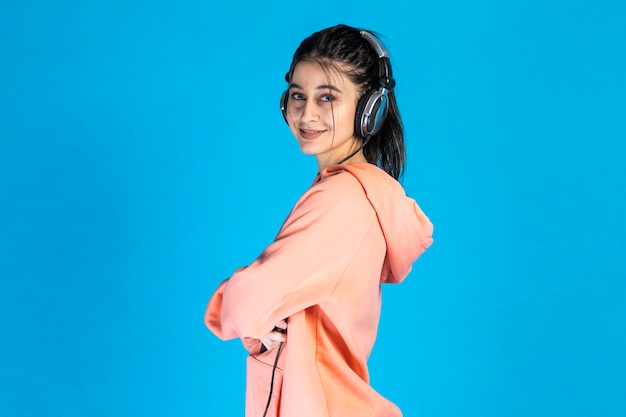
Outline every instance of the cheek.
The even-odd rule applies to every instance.
[[[355,116],[356,108],[351,106],[350,107],[342,108],[336,117],[337,128],[341,128],[342,130],[346,130],[353,131],[355,123]]]
[[[297,139],[299,138],[300,132],[298,128],[295,123],[290,121],[289,124],[289,129],[293,137]]]
[[[286,117],[286,121],[290,130],[293,132],[295,130],[296,118],[292,112],[287,111],[285,115]]]
[[[336,106],[331,110],[329,107],[328,111],[323,114],[322,119],[324,123],[328,126],[332,128],[333,127],[338,130],[344,130],[346,126],[353,122],[353,111],[345,106]]]

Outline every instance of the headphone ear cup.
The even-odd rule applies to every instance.
[[[387,89],[381,88],[377,90],[371,90],[362,96],[357,106],[355,121],[356,123],[355,129],[363,138],[372,136],[380,131],[384,123],[388,110],[388,102]]]
[[[369,90],[358,100],[355,116],[355,133],[361,135],[359,136],[364,137],[367,135],[366,130],[366,126],[368,117],[364,113],[366,107],[370,100],[372,94],[376,90]]]
[[[288,90],[285,90],[282,94],[280,100],[280,107],[282,114],[283,118],[288,125],[287,113],[288,95]]]

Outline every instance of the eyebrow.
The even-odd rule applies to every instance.
[[[314,88],[317,90],[328,90],[335,91],[339,93],[342,93],[342,91],[336,87],[332,85],[321,85]],[[293,83],[289,84],[289,88],[303,89],[303,87],[297,84]]]

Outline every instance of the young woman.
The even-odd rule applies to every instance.
[[[412,263],[432,242],[432,224],[398,182],[405,160],[403,130],[393,90],[394,82],[387,51],[378,38],[370,32],[339,24],[315,33],[303,41],[295,53],[287,76],[288,88],[280,100],[283,114],[303,153],[316,156],[319,171],[312,185],[297,202],[274,240],[253,263],[238,270],[220,285],[209,301],[205,317],[205,324],[221,339],[241,338],[249,353],[247,364],[246,416],[319,417],[394,417],[403,415],[397,406],[377,393],[369,384],[367,361],[375,341],[381,310],[381,283],[400,283],[410,272]]]

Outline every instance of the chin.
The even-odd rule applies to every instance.
[[[316,143],[310,141],[304,140],[298,140],[299,146],[302,153],[309,155],[315,155],[321,153],[325,151],[326,150],[321,148],[323,148],[322,144],[318,142]]]

